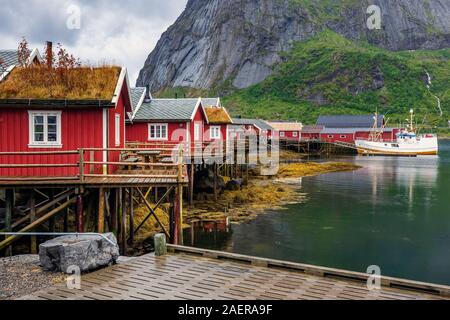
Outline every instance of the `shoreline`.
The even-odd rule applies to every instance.
[[[195,201],[195,205],[193,209],[186,209],[186,222],[230,219],[230,223],[242,223],[253,220],[259,215],[269,210],[284,210],[288,204],[301,203],[307,199],[307,194],[300,192],[301,186],[301,179],[305,177],[314,176],[330,173],[357,170],[363,167],[351,163],[341,162],[327,162],[323,163],[309,162],[299,162],[280,165],[280,170],[276,176],[269,178],[254,176],[250,177],[248,185],[242,187],[238,190],[233,191],[227,190],[220,194],[217,200]]]

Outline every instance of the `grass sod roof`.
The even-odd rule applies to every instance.
[[[224,108],[216,107],[208,107],[204,108],[208,121],[211,124],[232,124],[232,120]]]
[[[53,69],[49,70],[43,66],[34,66],[27,68],[17,67],[8,75],[4,81],[0,82],[0,99],[13,99],[66,100],[112,100],[122,68],[113,66],[93,68],[86,67],[82,67],[64,70]]]

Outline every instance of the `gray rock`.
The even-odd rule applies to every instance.
[[[39,246],[39,256],[41,265],[45,270],[54,271],[61,271],[66,273],[70,273],[68,269],[72,266],[76,266],[80,268],[81,272],[84,272],[97,269],[101,267],[111,265],[115,263],[119,257],[119,248],[114,234],[109,233],[104,235],[114,243],[114,245],[103,238],[95,235],[64,236],[53,239],[44,243]]]
[[[282,60],[281,52],[288,50],[294,41],[304,41],[326,29],[330,29],[352,40],[362,40],[390,50],[439,49],[450,47],[450,0],[338,0],[334,1],[268,0],[189,0],[185,10],[175,23],[162,36],[154,50],[149,56],[138,78],[137,85],[142,86],[149,84],[153,92],[169,87],[178,86],[185,86],[208,89],[219,86],[228,81],[236,88],[244,88],[260,82],[272,73],[274,65]],[[381,30],[368,30],[367,21],[370,16],[366,11],[373,4],[381,7]],[[323,101],[320,97],[313,97],[319,106]],[[381,81],[373,86],[383,85]]]

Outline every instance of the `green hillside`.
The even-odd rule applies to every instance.
[[[389,116],[392,126],[404,120],[409,109],[414,108],[421,122],[430,126],[446,126],[449,118],[450,92],[450,49],[436,51],[392,52],[362,43],[354,43],[332,32],[325,32],[306,42],[296,43],[291,51],[284,54],[284,62],[276,66],[274,74],[261,83],[246,89],[237,91],[222,99],[233,115],[271,119],[299,120],[308,123],[314,123],[320,114],[363,114],[372,113],[376,110]],[[440,118],[436,99],[431,95],[426,86],[428,80],[427,71],[432,77],[431,92],[440,98],[444,116]]]

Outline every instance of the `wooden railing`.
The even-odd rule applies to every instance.
[[[103,177],[118,178],[166,178],[177,179],[178,182],[182,182],[185,174],[183,161],[184,149],[181,144],[173,144],[170,149],[168,145],[155,149],[160,152],[160,157],[170,157],[173,161],[172,163],[150,162],[145,162],[142,156],[139,161],[131,162],[125,161],[131,156],[136,156],[141,151],[148,151],[148,148],[82,148],[77,150],[65,151],[45,151],[23,152],[0,152],[0,180],[5,181],[31,181],[78,180],[82,183],[89,178]],[[58,175],[52,175],[41,173],[41,169],[47,170],[52,169],[59,169],[66,172],[66,174]],[[16,174],[10,171],[16,169],[29,169],[34,174]],[[130,167],[141,168],[141,170],[121,172],[120,167]],[[173,169],[173,174],[158,174],[159,169]],[[67,156],[68,159],[61,159],[60,156]],[[15,157],[9,161],[10,156]],[[105,158],[112,160],[104,161]],[[50,160],[46,157],[53,157]],[[6,170],[6,174],[1,173]],[[34,160],[29,162],[25,160]]]

